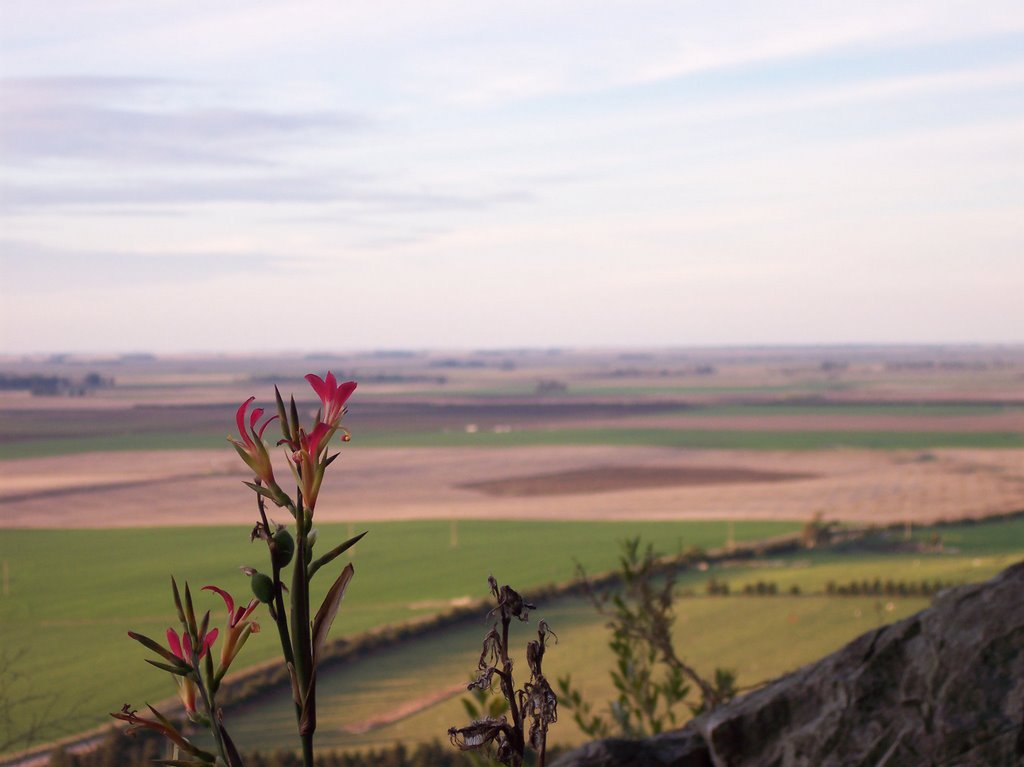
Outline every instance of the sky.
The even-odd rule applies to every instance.
[[[0,2],[0,354],[67,352],[263,352],[389,348],[599,347],[851,343],[1024,343],[1024,3],[989,1],[739,2],[348,2],[340,0],[42,0],[32,3]]]

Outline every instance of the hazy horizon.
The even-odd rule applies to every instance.
[[[444,355],[487,356],[537,354],[573,354],[620,355],[624,357],[679,353],[686,354],[724,354],[750,352],[809,354],[820,352],[852,353],[935,352],[948,354],[997,351],[1024,352],[1024,342],[966,342],[958,343],[936,342],[908,343],[898,341],[885,343],[836,342],[826,343],[703,344],[586,346],[552,345],[493,347],[450,346],[420,347],[339,347],[333,350],[308,348],[244,350],[212,349],[208,350],[178,349],[159,351],[139,348],[64,350],[56,349],[13,352],[0,351],[0,362],[50,361],[66,357],[72,361],[85,360],[117,361],[130,358],[177,359],[289,359],[302,358],[312,360],[351,357],[388,357]]]
[[[659,3],[483,6],[458,0],[421,7],[400,3],[368,6],[319,0],[228,7],[184,0],[142,6],[122,0],[54,1],[0,9],[0,354],[142,350],[154,353],[256,352],[294,348],[570,348],[801,345],[1016,344],[1024,334],[1024,6],[1000,0],[981,8],[964,2],[828,3]]]

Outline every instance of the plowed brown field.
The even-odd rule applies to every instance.
[[[804,519],[819,511],[834,519],[885,522],[985,516],[1024,508],[1024,450],[939,450],[923,453],[841,450],[812,452],[692,451],[665,448],[597,446],[490,449],[346,449],[325,480],[317,515],[323,521],[420,519],[425,518],[647,520],[699,518]],[[87,454],[0,462],[0,527],[58,528],[233,524],[254,518],[255,508],[236,457],[226,450]],[[290,476],[283,465],[278,476]]]

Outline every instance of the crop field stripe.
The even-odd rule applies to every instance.
[[[439,432],[433,431],[353,435],[353,441],[367,447],[504,447],[576,445],[633,445],[704,449],[790,450],[799,451],[845,448],[888,450],[919,450],[949,448],[1024,449],[1024,434],[1016,432],[812,431],[737,431],[660,428],[608,428],[582,428],[468,433],[461,431]],[[224,447],[224,435],[192,434],[149,434],[37,440],[0,444],[0,459],[52,456],[85,452],[160,449],[198,449]]]
[[[940,404],[920,403],[844,403],[804,405],[784,404],[746,404],[695,406],[667,411],[672,416],[793,416],[808,415],[823,416],[827,415],[872,416],[882,415],[895,416],[945,417],[967,417],[1021,412],[1022,408],[983,403]]]
[[[436,433],[429,432],[356,436],[362,445],[388,447],[503,447],[541,445],[635,445],[709,449],[790,450],[796,451],[847,448],[894,450],[917,450],[947,448],[981,448],[1008,449],[1024,447],[1024,434],[1013,432],[898,432],[876,431],[735,431],[608,427],[599,429],[570,429],[524,430],[501,433],[479,431],[475,433],[456,432]]]
[[[216,449],[224,447],[227,430],[215,433],[141,433],[133,434],[55,438],[0,443],[0,459],[32,458],[105,451]]]

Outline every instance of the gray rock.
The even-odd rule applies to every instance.
[[[810,767],[897,766],[988,767],[1023,764],[1017,739],[1024,737],[1021,724],[1024,705],[1024,563],[1011,567],[988,582],[951,589],[939,595],[928,609],[897,623],[868,632],[828,657],[802,668],[689,723],[684,729],[641,741],[615,739],[596,741],[561,757],[553,767],[593,767],[643,765],[681,767]]]
[[[689,727],[682,730],[666,733],[642,740],[635,740],[623,738],[610,738],[591,742],[561,757],[554,763],[553,767],[573,767],[586,765],[586,767],[712,767],[707,745],[701,735]]]

